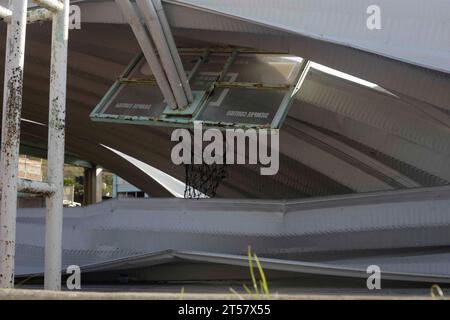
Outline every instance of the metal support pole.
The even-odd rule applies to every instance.
[[[116,4],[118,5],[126,20],[131,27],[136,37],[146,59],[154,75],[160,89],[165,99],[166,103],[176,110],[177,104],[163,69],[157,56],[153,45],[133,6],[129,0],[116,0]]]
[[[63,211],[63,182],[64,160],[65,126],[66,103],[67,64],[70,0],[64,0],[62,10],[55,14],[53,18],[51,59],[50,84],[48,151],[48,183],[56,186],[56,192],[51,195],[47,200],[45,244],[45,276],[44,285],[47,290],[61,290],[62,233]]]
[[[194,101],[193,97],[189,82],[180,57],[178,51],[177,47],[172,34],[171,29],[164,11],[164,9],[160,0],[146,0],[153,3],[155,9],[157,14],[166,40],[170,50],[171,55],[176,67],[180,77],[182,84],[183,88],[190,104]]]
[[[297,94],[300,90],[308,75],[311,67],[311,63],[308,59],[304,59],[301,63],[300,68],[297,75],[296,81],[294,84],[285,96],[282,101],[279,109],[275,115],[272,121],[272,126],[276,128],[283,123],[293,103]]]
[[[197,75],[198,72],[202,64],[209,58],[210,54],[211,53],[209,49],[206,49],[202,55],[199,58],[195,64],[190,72],[188,77],[188,81],[189,83],[192,82]]]
[[[84,173],[84,196],[83,205],[90,205],[96,203],[95,198],[96,174],[96,166],[93,166],[93,168],[85,168]]]
[[[164,69],[178,105],[180,108],[185,107],[188,103],[188,99],[183,88],[183,84],[181,82],[180,76],[174,61],[158,17],[152,2],[149,0],[137,0],[136,4],[137,4],[143,16],[148,29],[158,51]]]
[[[9,2],[12,13],[11,20],[7,28],[7,35],[3,105],[2,126],[1,156],[0,167],[0,183],[2,191],[0,205],[0,288],[10,288],[14,287],[14,269],[15,247],[17,200],[18,171],[19,159],[20,125],[22,102],[23,79],[27,9],[27,0],[10,0]]]

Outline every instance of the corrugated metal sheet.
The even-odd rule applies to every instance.
[[[207,10],[216,14],[236,18],[259,25],[283,31],[359,49],[414,64],[450,73],[450,61],[447,56],[450,51],[450,42],[441,41],[447,37],[450,27],[450,22],[448,18],[450,4],[444,0],[435,0],[431,6],[429,1],[419,0],[405,0],[399,1],[382,0],[375,3],[380,7],[382,23],[381,30],[376,31],[370,30],[367,26],[367,10],[374,2],[369,0],[344,0],[337,2],[333,0],[302,0],[298,1],[284,0],[249,0],[245,1],[235,0],[229,0],[225,2],[220,0],[171,0],[165,2],[183,5],[188,4],[199,10]]]
[[[158,252],[119,259],[108,262],[82,266],[82,274],[85,279],[97,279],[97,281],[111,281],[131,278],[135,281],[152,279],[162,281],[181,278],[185,280],[192,279],[198,280],[215,278],[222,279],[231,277],[227,274],[232,274],[234,270],[226,270],[236,266],[248,268],[249,264],[248,257],[235,255],[201,252],[167,250]],[[258,259],[266,274],[272,271],[286,272],[291,276],[296,275],[312,275],[367,279],[368,275],[366,269],[370,265],[360,261],[358,267],[349,266],[357,264],[352,261],[339,263],[319,263],[263,258]],[[381,264],[382,281],[391,280],[413,282],[444,283],[450,283],[450,276],[442,274],[436,274],[437,268],[433,264],[434,270],[430,272],[420,272],[415,263],[411,262],[402,264],[411,267],[409,272],[402,271],[391,271],[396,268]],[[152,267],[171,264],[171,270],[162,275],[152,272]],[[225,266],[220,270],[220,274],[215,275],[211,268],[213,264]],[[173,266],[179,264],[185,270],[183,275],[178,274]],[[191,268],[187,268],[187,263],[192,263],[197,270],[193,273]],[[39,277],[43,274],[29,274],[20,277]],[[275,280],[271,277],[269,281]]]
[[[417,250],[449,246],[450,225],[450,197],[448,188],[432,190],[405,191],[357,196],[348,196],[307,201],[292,201],[208,200],[196,201],[168,199],[116,200],[84,208],[66,209],[64,217],[63,265],[87,265],[108,262],[112,260],[170,249],[244,255],[249,244],[260,257],[299,260],[304,256],[315,255],[321,262],[328,259],[368,257],[375,255],[380,250],[386,250],[385,255],[395,256],[395,251],[401,249],[412,255]],[[38,273],[43,268],[44,212],[39,209],[24,209],[19,211],[17,247],[17,274]],[[445,274],[447,269],[441,268],[438,273]]]
[[[207,3],[199,0],[196,6],[188,6],[180,1],[165,1],[165,8],[174,28],[179,46],[208,46],[216,43],[290,52],[379,84],[398,95],[400,100],[347,83],[342,79],[321,75],[317,70],[305,84],[301,99],[291,110],[290,117],[325,130],[319,141],[299,132],[300,124],[292,123],[281,131],[281,161],[279,174],[273,177],[261,177],[256,166],[230,166],[230,176],[217,191],[220,197],[289,198],[401,188],[405,185],[442,185],[450,181],[448,118],[438,116],[450,106],[450,75],[334,43],[319,40],[302,33],[314,29],[345,35],[353,29],[338,23],[351,12],[340,7],[334,19],[337,30],[331,30],[331,25],[306,24],[295,17],[305,15],[305,20],[326,15],[336,5],[326,1],[315,2],[309,1],[268,3],[264,0],[254,11],[250,9],[249,2],[242,3],[242,12],[236,12],[235,2],[223,3],[209,0],[208,4],[221,10],[199,8]],[[184,181],[184,168],[171,164],[170,130],[157,128],[91,123],[89,113],[139,50],[138,46],[128,26],[124,25],[113,1],[81,1],[83,22],[81,31],[71,31],[68,88],[67,149],[71,152],[114,171],[150,194],[157,196],[169,195],[166,191],[139,170],[100,145],[109,146],[165,172],[180,180]],[[27,36],[27,55],[25,73],[24,117],[42,123],[47,123],[45,110],[48,106],[48,68],[50,24],[29,26]],[[22,131],[26,139],[46,144],[46,130],[26,123]],[[416,42],[419,49],[427,49],[422,40],[432,28],[427,24],[426,30],[403,41]],[[417,24],[422,2],[415,0],[411,9],[406,10]],[[445,52],[446,43],[435,44],[434,38],[429,40],[434,52]],[[342,136],[338,149],[329,142],[336,133]],[[297,33],[278,26],[285,18],[286,27],[299,28]],[[434,12],[435,8],[428,8],[422,13],[440,16],[443,12]],[[358,154],[358,143],[369,149],[364,155]],[[4,53],[4,41],[0,41],[0,54]],[[362,37],[356,34],[349,34],[350,40]],[[400,6],[383,1],[382,6]],[[387,156],[381,162],[376,152]],[[354,8],[363,5],[353,1]],[[406,13],[399,13],[402,20]],[[356,23],[359,17],[350,21]]]
[[[173,27],[181,30],[180,34],[187,38],[252,47],[284,51],[299,55],[340,70],[366,79],[385,87],[448,109],[450,104],[449,71],[450,71],[449,42],[445,40],[450,29],[447,13],[449,4],[444,0],[435,1],[431,7],[426,0],[380,1],[376,4],[382,9],[382,30],[371,31],[366,27],[367,7],[374,4],[367,0],[362,1],[348,0],[337,3],[331,0],[305,0],[299,1],[279,0],[275,2],[267,0],[259,1],[230,1],[188,0],[166,0],[165,7],[170,21]],[[83,18],[85,22],[124,23],[114,3],[110,1],[93,2],[85,1],[87,15]]]

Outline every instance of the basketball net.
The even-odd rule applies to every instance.
[[[215,163],[211,164],[194,164],[194,161],[191,161],[191,164],[185,164],[185,187],[184,198],[189,199],[213,198],[216,197],[217,191],[223,180],[227,178],[228,176],[226,160],[226,142],[224,137],[224,149],[222,155],[223,159],[222,164]],[[192,160],[195,156],[194,151],[192,151]],[[190,149],[195,150],[195,146]]]

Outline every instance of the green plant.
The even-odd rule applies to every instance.
[[[184,300],[185,290],[185,289],[186,288],[182,287],[179,298],[179,300]]]
[[[70,177],[72,178],[64,178],[64,186],[73,186],[75,185],[75,181],[74,178]]]
[[[248,250],[248,257],[251,280],[252,280],[253,291],[249,289],[247,285],[243,284],[243,288],[252,299],[256,300],[265,299],[269,300],[271,299],[268,285],[266,276],[259,260],[256,254],[252,253],[251,247],[249,245]],[[254,261],[256,264],[259,273],[260,278],[258,282],[254,269]],[[230,288],[230,290],[233,294],[237,295],[239,299],[243,299],[234,289]]]
[[[430,291],[431,297],[436,300],[437,299],[445,300],[445,296],[442,290],[439,285],[435,284],[431,287]]]
[[[17,284],[15,286],[16,290],[17,289],[24,285],[29,281],[39,276],[35,275],[31,275],[33,276],[30,276],[26,278]]]

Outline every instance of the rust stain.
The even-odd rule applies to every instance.
[[[6,156],[7,165],[10,165],[9,161],[11,156],[12,156],[11,152],[17,152],[11,148],[18,146],[20,134],[20,123],[22,100],[23,76],[23,72],[22,68],[18,67],[13,69],[11,73],[11,77],[8,82],[7,85],[9,96],[8,94],[6,105],[6,127],[7,129],[5,139],[3,146],[3,151]]]

